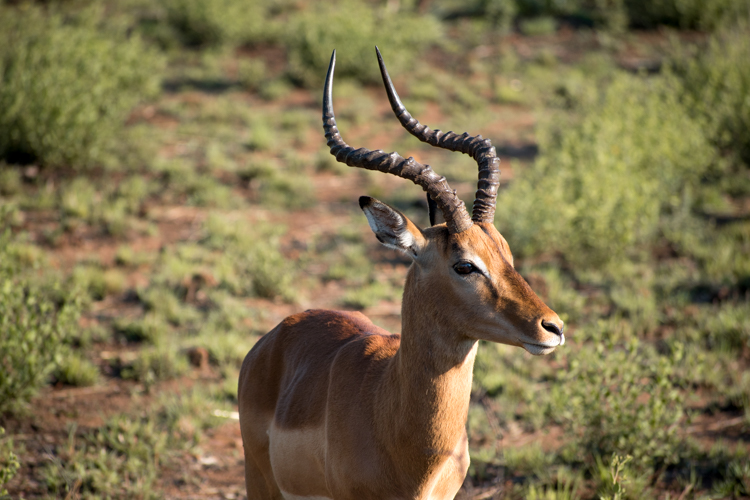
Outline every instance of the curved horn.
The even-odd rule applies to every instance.
[[[451,131],[444,133],[439,130],[433,130],[417,121],[406,109],[402,103],[392,83],[378,48],[376,50],[381,73],[391,107],[402,125],[407,131],[420,140],[433,146],[463,153],[473,158],[478,164],[478,179],[476,196],[472,212],[472,221],[493,223],[500,175],[499,162],[496,152],[489,139],[483,139],[481,135],[471,136],[467,133],[458,135]]]
[[[337,128],[332,105],[332,83],[335,65],[335,51],[334,49],[326,78],[323,101],[323,126],[331,154],[335,156],[337,160],[350,166],[389,173],[410,180],[424,189],[437,204],[444,216],[448,228],[451,233],[460,233],[472,226],[472,221],[467,212],[464,203],[449,186],[445,178],[436,174],[429,165],[424,165],[415,161],[412,157],[406,159],[394,152],[389,154],[385,153],[381,150],[372,151],[365,148],[354,149],[344,142]]]

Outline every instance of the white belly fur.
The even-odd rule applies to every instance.
[[[324,495],[328,492],[325,481],[325,449],[324,430],[320,428],[298,429],[284,429],[272,425],[269,431],[269,454],[274,477],[279,488],[286,499],[298,499],[321,500],[327,499]]]

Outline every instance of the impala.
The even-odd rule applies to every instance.
[[[390,173],[413,181],[428,193],[431,227],[422,230],[399,211],[369,196],[358,200],[378,241],[412,258],[402,298],[402,335],[394,335],[376,326],[360,312],[310,310],[287,317],[252,348],[242,364],[238,390],[240,420],[245,459],[248,499],[453,499],[462,484],[469,464],[466,424],[478,339],[518,346],[535,355],[548,354],[564,342],[562,320],[543,303],[514,268],[511,250],[493,223],[499,176],[499,161],[489,139],[432,130],[416,121],[403,107],[378,51],[377,56],[389,101],[400,122],[412,135],[434,146],[468,154],[479,163],[478,187],[471,217],[453,189],[427,165],[382,150],[354,149],[345,143],[337,128],[332,105],[332,83],[335,64],[335,50],[326,77],[323,104],[323,123],[328,146],[337,160],[351,166]],[[436,223],[439,214],[445,222]]]

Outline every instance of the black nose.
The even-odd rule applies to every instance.
[[[544,329],[548,331],[557,335],[562,335],[564,330],[564,323],[561,321],[559,325],[548,321],[542,320],[541,324]]]

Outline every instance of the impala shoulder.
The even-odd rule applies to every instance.
[[[354,336],[364,335],[372,333],[390,335],[387,331],[373,324],[369,318],[360,312],[356,311],[342,311],[318,309],[311,309],[288,317],[281,323],[284,329],[303,329],[308,332],[320,334],[335,338],[342,339]]]

